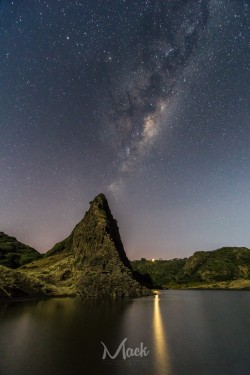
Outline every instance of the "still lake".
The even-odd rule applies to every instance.
[[[9,302],[0,304],[0,375],[100,375],[104,374],[173,375],[245,375],[250,374],[250,292],[232,291],[179,291],[170,290],[159,292],[159,296],[154,296],[116,301],[84,301],[68,298]],[[137,356],[124,359],[122,347],[115,359],[102,359],[104,348],[102,341],[112,356],[125,338],[124,345],[127,354],[132,354],[131,348],[141,348],[136,351],[144,356]]]

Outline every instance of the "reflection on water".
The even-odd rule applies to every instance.
[[[116,301],[82,301],[75,299],[56,299],[5,303],[0,303],[0,375],[148,375],[241,375],[250,374],[250,292],[168,291],[160,291],[159,295],[142,298]],[[149,355],[145,357],[134,357],[123,360],[120,355],[118,360],[102,361],[103,349],[101,341],[108,347],[111,353],[115,353],[119,345],[127,337],[126,347],[137,348],[141,343],[149,349]]]
[[[166,336],[162,318],[159,293],[154,296],[154,302],[153,325],[153,336],[154,340],[155,362],[155,374],[159,375],[166,374],[170,374],[170,359],[168,351],[167,337]]]

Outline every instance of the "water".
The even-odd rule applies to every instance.
[[[0,303],[0,375],[100,375],[104,374],[173,375],[245,375],[250,374],[250,292],[200,291],[163,291],[156,296],[119,301],[82,301],[75,299],[55,299],[4,303]],[[122,359],[122,352],[114,359],[102,359],[104,348],[101,341],[105,344],[111,355],[115,353],[120,344],[126,337],[125,348],[146,347],[149,352],[147,356]]]

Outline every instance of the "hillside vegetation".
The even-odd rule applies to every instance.
[[[220,249],[212,251],[199,251],[194,253],[191,257],[183,259],[163,260],[157,260],[153,261],[144,259],[133,261],[132,264],[133,269],[151,278],[154,285],[159,285],[166,288],[233,288],[238,289],[245,288],[250,288],[250,249],[243,247],[224,247]]]
[[[14,237],[9,236],[1,231],[0,233],[0,265],[12,268],[17,268],[27,263],[29,263],[42,257],[42,255],[36,250],[27,245],[20,242]]]

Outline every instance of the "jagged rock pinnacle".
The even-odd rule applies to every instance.
[[[121,260],[125,266],[131,269],[130,263],[126,255],[120,236],[118,227],[117,222],[113,217],[109,207],[108,202],[104,194],[98,194],[90,204],[90,209],[85,215],[82,221],[80,222],[75,230],[75,235],[78,234],[85,236],[85,232],[89,234],[88,238],[87,245],[81,246],[82,241],[77,242],[73,242],[74,246],[74,250],[80,254],[82,251],[86,251],[86,248],[91,247],[96,250],[103,248],[108,240],[113,244]]]
[[[73,254],[75,259],[74,263],[77,270],[82,272],[82,276],[79,282],[79,286],[80,294],[85,297],[98,296],[138,296],[146,293],[145,288],[142,287],[136,280],[129,261],[124,250],[116,220],[113,217],[109,207],[108,202],[104,194],[98,194],[90,204],[90,208],[85,214],[84,218],[79,222],[69,237],[60,243],[55,245],[47,255],[48,256],[63,252]]]

